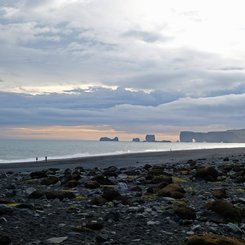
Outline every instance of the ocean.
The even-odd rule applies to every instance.
[[[153,142],[155,143],[141,142],[108,142],[68,140],[0,140],[0,163],[25,162],[35,161],[37,156],[39,161],[44,160],[46,155],[50,159],[72,158],[92,156],[107,155],[112,155],[128,153],[149,152],[182,150],[201,149],[224,148],[245,147],[245,143],[240,144],[230,143],[181,143],[177,142],[169,143],[161,143]]]

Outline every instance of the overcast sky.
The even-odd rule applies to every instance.
[[[137,134],[141,137],[147,133],[156,133],[162,138],[177,139],[180,130],[206,131],[244,128],[245,114],[244,104],[245,100],[245,29],[244,0],[211,1],[191,0],[53,0],[0,0],[0,137],[48,137],[53,138],[70,135],[70,138],[96,138],[103,134],[114,136],[118,135],[123,139],[129,139]]]

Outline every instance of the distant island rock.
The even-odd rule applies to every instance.
[[[132,141],[135,142],[140,142],[140,139],[138,138],[133,138]]]
[[[241,130],[237,130],[217,131],[209,132],[203,133],[205,132],[200,132],[184,131],[180,132],[180,141],[183,142],[208,142],[217,143],[221,142],[226,143],[245,143],[245,129],[239,129]]]
[[[119,138],[117,137],[112,138],[106,137],[102,137],[101,136],[100,141],[109,141],[118,142],[119,140]]]
[[[150,134],[146,135],[145,139],[147,143],[148,142],[155,142],[155,135],[151,135]]]

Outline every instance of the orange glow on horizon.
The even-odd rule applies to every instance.
[[[139,138],[142,142],[145,138],[146,134],[142,134],[130,133],[122,131],[117,131],[113,129],[106,127],[107,126],[102,127],[80,126],[49,126],[45,127],[31,127],[13,128],[8,130],[11,136],[16,138],[31,139],[59,139],[66,140],[64,139],[71,140],[97,140],[101,137],[110,137],[112,138],[117,136],[121,141],[132,141],[133,138]],[[160,134],[156,133],[156,140],[169,140],[174,141],[178,140],[178,135],[172,135]]]

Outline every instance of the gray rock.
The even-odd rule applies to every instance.
[[[224,226],[227,231],[229,231],[233,232],[237,234],[242,234],[243,232],[236,224],[232,223],[227,223],[229,224],[225,224]]]
[[[50,238],[46,240],[48,243],[55,244],[59,244],[63,242],[68,239],[67,235],[66,237],[56,237]]]

